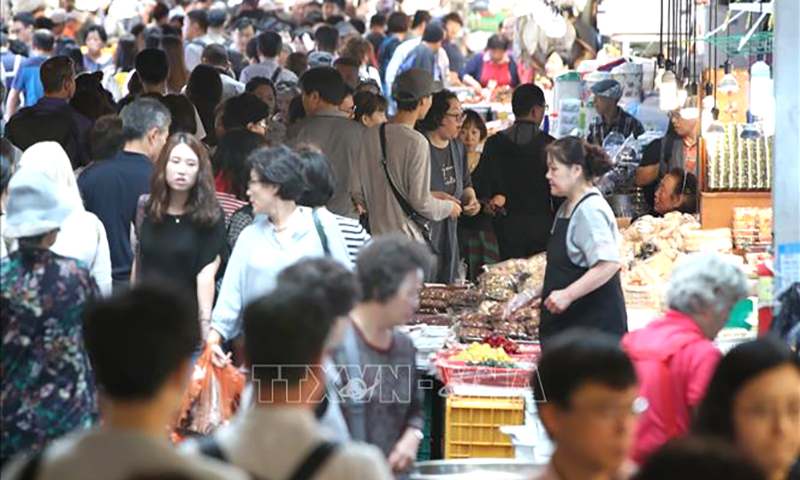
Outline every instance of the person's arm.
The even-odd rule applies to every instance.
[[[471,57],[462,74],[462,82],[467,86],[473,89],[476,93],[480,94],[483,88],[480,82],[482,66],[482,53],[479,53]]]
[[[361,168],[367,155],[366,151],[370,136],[369,131],[365,128],[363,131],[361,147],[358,149],[359,153],[353,160],[350,165],[348,187],[348,191],[359,215],[366,213],[366,202],[363,187],[363,182]]]
[[[468,216],[473,216],[477,215],[480,211],[481,205],[477,198],[476,191],[471,187],[467,187],[469,188],[464,189],[462,199],[463,213]]]
[[[635,182],[638,187],[647,186],[651,185],[657,181],[659,173],[659,165],[661,157],[662,143],[670,137],[665,137],[657,141],[652,142],[643,149],[641,161],[635,172]]]
[[[424,428],[424,392],[418,388],[419,382],[417,377],[416,360],[415,362],[416,350],[409,338],[405,339],[408,343],[411,350],[411,363],[409,372],[412,377],[410,396],[410,403],[406,414],[405,423],[406,427],[403,434],[395,445],[388,459],[392,470],[396,473],[406,472],[412,467],[416,459],[420,443],[419,433]]]
[[[99,219],[95,218],[95,225],[98,235],[98,240],[96,256],[92,268],[91,272],[100,290],[102,296],[106,297],[112,295],[112,266],[110,256],[110,250],[105,229],[103,224]]]
[[[20,90],[13,88],[9,90],[6,106],[5,119],[8,121],[17,111],[20,104]]]
[[[256,251],[257,247],[252,244],[252,235],[248,235],[246,229],[240,236],[228,262],[219,295],[211,317],[211,327],[206,343],[218,346],[225,340],[233,339],[240,330],[240,316],[244,303],[243,293],[245,273],[249,255]]]
[[[636,185],[642,187],[651,185],[657,181],[659,172],[659,166],[657,165],[641,166],[636,168],[635,175],[635,181]]]
[[[214,260],[203,268],[196,277],[197,291],[198,312],[204,338],[206,337],[210,328],[211,318],[215,292],[215,278],[221,262],[219,255]]]

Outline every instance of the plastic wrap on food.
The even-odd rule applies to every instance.
[[[506,273],[501,271],[497,273],[492,272],[488,272],[482,275],[481,280],[481,284],[484,295],[487,298],[501,301],[505,301],[511,298],[516,292],[517,281],[520,275],[516,273]]]

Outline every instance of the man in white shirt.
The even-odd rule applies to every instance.
[[[388,480],[392,477],[380,451],[366,444],[332,442],[332,435],[318,424],[315,415],[326,391],[326,377],[323,361],[329,348],[334,325],[353,307],[359,296],[360,290],[354,275],[343,266],[330,259],[310,259],[303,262],[313,262],[322,267],[316,277],[305,274],[282,276],[275,291],[248,305],[243,316],[246,358],[253,375],[254,400],[252,404],[240,411],[229,425],[218,430],[209,438],[199,442],[189,442],[185,448],[228,461],[257,478],[286,479],[304,470],[306,477],[318,480]]]
[[[39,480],[124,480],[133,476],[172,473],[194,480],[244,480],[249,478],[234,467],[207,458],[194,456],[176,450],[170,441],[167,428],[173,421],[181,405],[192,367],[191,358],[200,340],[200,329],[193,300],[166,284],[140,284],[132,289],[97,304],[84,314],[85,345],[92,362],[101,398],[102,425],[92,430],[77,432],[56,441],[31,457],[12,460],[2,474],[3,479],[35,478]]]
[[[221,102],[245,92],[245,84],[234,79],[230,74],[231,65],[226,48],[219,44],[213,44],[205,47],[201,57],[201,64],[212,66],[218,70],[222,83],[222,93]]]
[[[278,62],[278,58],[283,48],[283,41],[279,33],[269,31],[261,33],[257,37],[257,43],[258,53],[261,63],[249,66],[243,70],[239,80],[246,85],[252,78],[259,77],[265,77],[270,79],[277,87],[282,83],[287,83],[296,84],[298,80],[297,76],[289,70],[281,67]]]
[[[411,52],[422,43],[423,37],[415,37],[407,40],[398,46],[387,67],[385,79],[385,87],[384,92],[386,97],[390,99],[389,108],[387,114],[392,116],[397,112],[396,102],[393,101],[392,89],[399,72],[401,66]],[[445,49],[439,49],[436,53],[437,57],[437,65],[440,72],[449,72],[449,59]]]

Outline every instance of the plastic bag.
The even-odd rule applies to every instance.
[[[181,411],[176,428],[176,433],[181,436],[202,435],[207,435],[220,426],[227,424],[231,417],[238,409],[245,384],[245,376],[230,364],[222,368],[215,366],[212,362],[212,350],[207,345],[195,364],[188,388],[184,395]]]
[[[771,326],[771,330],[787,342],[796,351],[800,352],[800,282],[795,282],[779,297],[780,309]]]

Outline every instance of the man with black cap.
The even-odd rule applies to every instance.
[[[398,106],[398,112],[392,123],[374,127],[364,134],[361,154],[356,167],[351,173],[350,193],[360,211],[365,211],[369,214],[371,233],[376,237],[398,232],[418,241],[431,240],[425,231],[426,220],[435,221],[460,217],[462,207],[457,201],[435,198],[430,192],[430,149],[426,138],[414,129],[416,122],[425,117],[432,103],[432,94],[440,88],[428,72],[411,69],[399,75],[394,85],[393,97]]]
[[[631,134],[636,138],[645,132],[641,122],[618,106],[623,93],[622,86],[615,80],[608,80],[600,81],[591,88],[595,98],[595,106],[598,116],[590,126],[587,141],[602,146],[605,139],[611,132],[617,132],[628,138]]]

